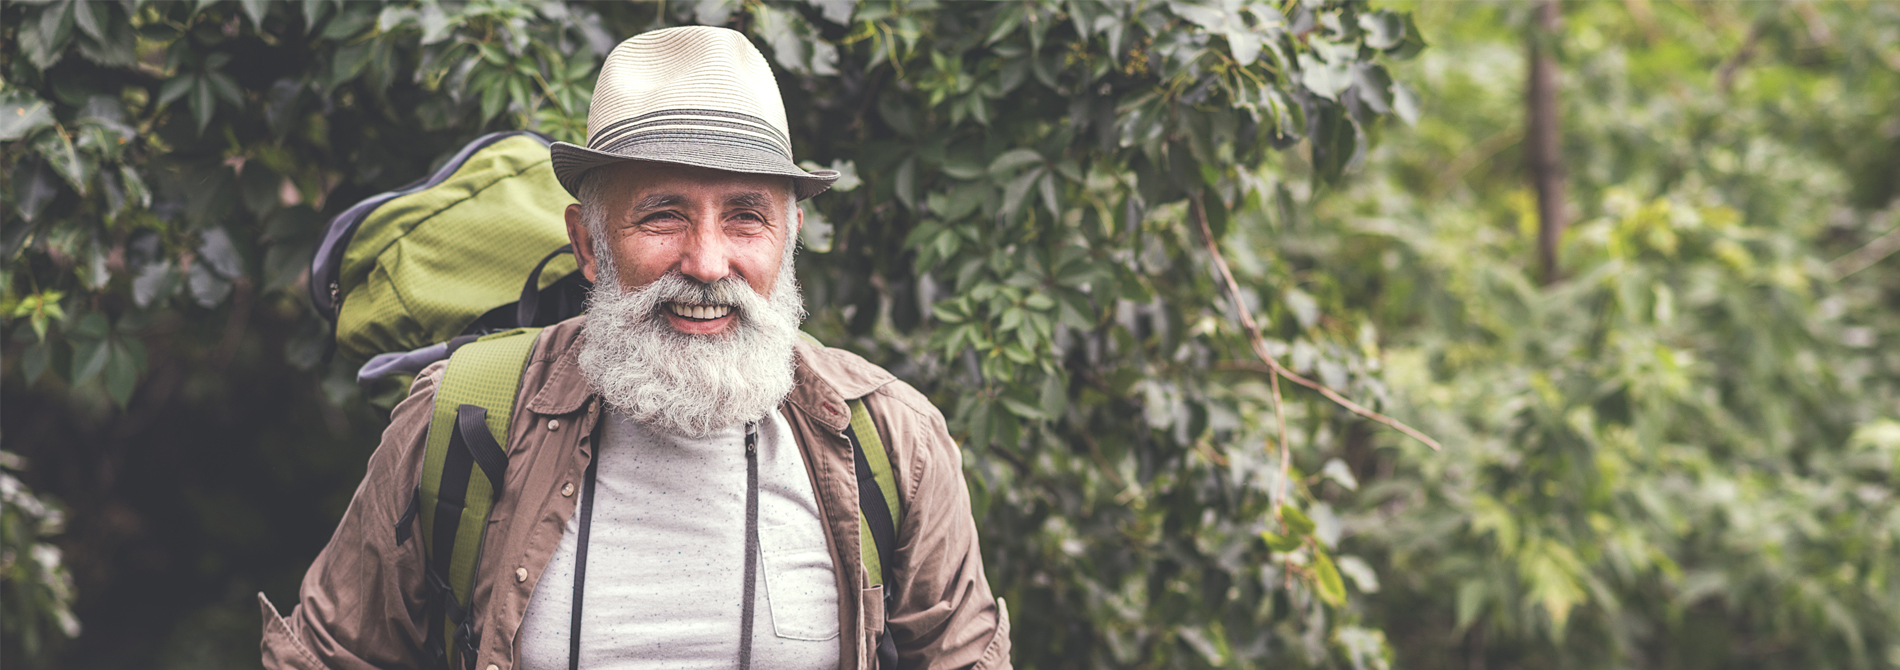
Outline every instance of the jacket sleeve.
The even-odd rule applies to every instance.
[[[302,581],[298,601],[287,616],[281,617],[262,593],[258,595],[263,617],[262,659],[265,669],[335,669],[417,667],[422,664],[426,591],[419,522],[410,522],[408,541],[398,543],[396,524],[410,503],[419,475],[436,385],[444,365],[439,362],[419,374],[408,397],[392,411],[391,422],[369,462],[366,474],[330,541],[313,562]]]
[[[913,388],[896,381],[867,397],[867,410],[885,405],[883,428],[895,447],[894,464],[900,474],[900,493],[903,504],[893,578],[896,600],[886,618],[898,651],[900,668],[1010,668],[1009,622],[1005,605],[993,596],[985,574],[959,449],[948,433],[941,413]]]

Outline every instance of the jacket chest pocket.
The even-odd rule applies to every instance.
[[[781,638],[812,641],[831,640],[839,635],[839,603],[833,564],[821,526],[813,519],[806,523],[792,523],[760,528],[763,577],[774,634]]]

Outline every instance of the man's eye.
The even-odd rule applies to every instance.
[[[640,220],[639,225],[642,227],[650,227],[667,228],[676,227],[685,220],[674,212],[659,212],[651,214]]]

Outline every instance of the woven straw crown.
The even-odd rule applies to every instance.
[[[549,147],[556,180],[571,194],[577,195],[583,175],[594,167],[630,160],[672,163],[743,173],[781,175],[792,178],[800,201],[827,190],[839,175],[833,170],[804,171],[794,163],[783,104],[771,69],[757,49],[740,33],[724,28],[696,26],[664,29],[636,35],[617,46],[604,61],[589,110],[587,147],[557,141]]]

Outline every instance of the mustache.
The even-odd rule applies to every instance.
[[[749,312],[760,313],[770,307],[768,298],[758,293],[739,275],[730,275],[710,283],[694,280],[677,271],[672,271],[637,289],[624,292],[639,304],[639,311],[653,319],[664,319],[663,308],[666,303],[675,303],[734,307],[742,316]]]

